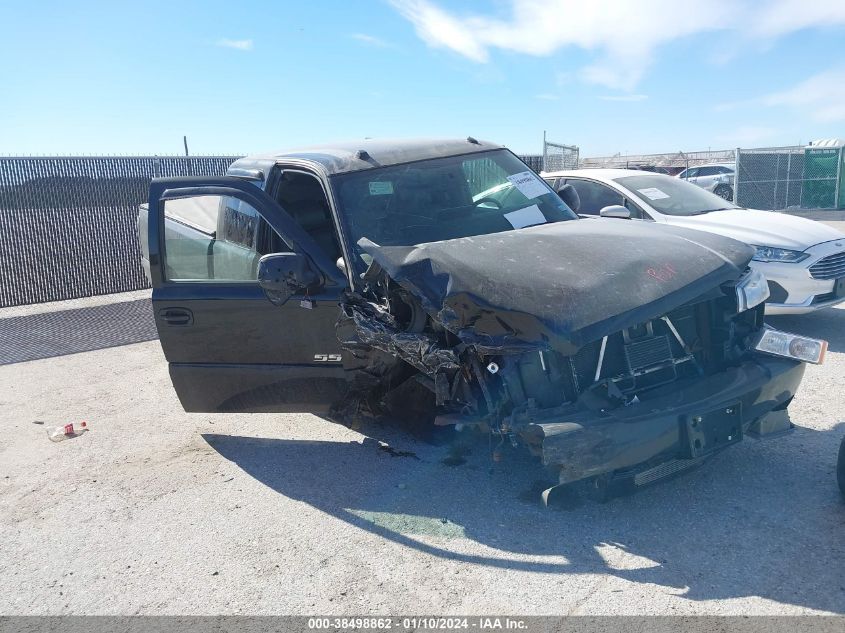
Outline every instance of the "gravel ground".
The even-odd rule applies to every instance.
[[[159,344],[140,331],[105,349],[72,349],[78,353],[0,365],[0,426],[6,437],[0,448],[0,614],[359,614],[363,613],[678,614],[748,614],[845,613],[845,509],[835,485],[834,467],[839,440],[845,433],[845,308],[805,317],[771,318],[773,326],[830,339],[830,353],[824,366],[810,367],[790,412],[797,429],[788,436],[762,441],[748,439],[690,473],[606,504],[573,501],[564,508],[546,510],[536,502],[536,468],[515,460],[491,470],[485,444],[462,441],[466,448],[422,442],[401,431],[375,426],[351,430],[311,415],[185,415],[173,393]],[[54,445],[37,421],[56,424],[87,419],[91,432]],[[33,309],[0,312],[0,317],[39,317]]]

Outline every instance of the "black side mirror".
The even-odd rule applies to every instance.
[[[258,282],[270,301],[278,305],[285,303],[292,295],[315,291],[324,283],[321,275],[312,269],[307,257],[299,253],[275,253],[265,255],[259,260],[258,271]]]

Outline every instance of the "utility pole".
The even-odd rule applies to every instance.
[[[193,175],[193,171],[191,162],[189,158],[189,153],[187,140],[187,136],[183,134],[183,141],[186,159],[187,175],[191,176]]]
[[[542,165],[541,170],[546,170],[547,166],[547,156],[546,133],[546,129],[543,132],[543,146],[542,161]]]

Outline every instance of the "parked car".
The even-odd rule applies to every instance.
[[[845,300],[845,234],[822,223],[781,213],[744,209],[677,178],[628,170],[591,169],[548,173],[542,175],[555,189],[569,183],[576,189],[580,199],[579,213],[583,215],[607,215],[696,229],[722,235],[748,243],[757,249],[750,265],[768,278],[770,294],[766,308],[767,314],[800,314],[835,305]]]
[[[759,272],[747,270],[754,250],[738,241],[681,227],[579,219],[555,191],[506,148],[470,138],[466,140],[387,142],[367,141],[245,158],[232,163],[227,176],[155,179],[138,219],[142,257],[151,282],[155,319],[172,382],[186,412],[286,411],[321,412],[343,421],[359,414],[417,417],[431,424],[473,426],[494,435],[494,446],[528,449],[556,472],[561,485],[586,479],[601,485],[642,485],[696,465],[750,432],[769,433],[797,391],[806,363],[822,361],[826,343],[764,327],[762,304],[768,290]],[[479,192],[508,190],[506,200]]]
[[[632,164],[627,166],[627,168],[633,170],[646,171],[656,173],[666,174],[669,175],[670,173],[669,169],[665,167],[646,164],[636,165]]]
[[[735,166],[731,164],[710,164],[687,168],[679,173],[676,177],[696,185],[719,196],[726,200],[733,201],[734,193]]]

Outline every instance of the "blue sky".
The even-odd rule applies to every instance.
[[[45,2],[0,2],[0,154],[170,154],[182,152],[182,134],[187,135],[192,153],[245,153],[365,137],[472,135],[506,144],[519,153],[539,153],[544,129],[552,140],[581,146],[582,156],[789,144],[845,135],[845,8],[844,0],[592,0],[493,0],[470,2],[435,0],[278,1],[268,0],[217,1]]]

